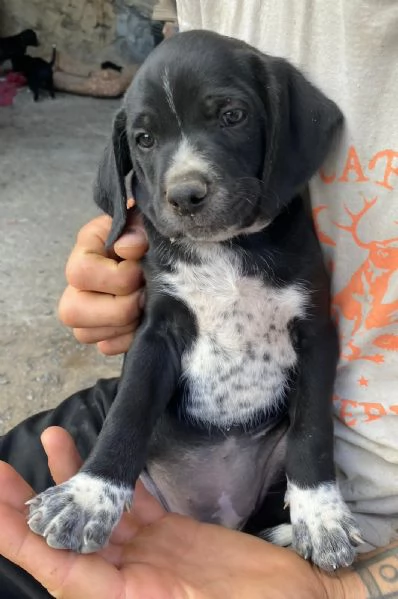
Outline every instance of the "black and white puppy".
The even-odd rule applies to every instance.
[[[27,29],[14,36],[0,38],[0,63],[25,54],[27,47],[36,47],[40,45],[35,31],[31,29]]]
[[[294,548],[302,555],[327,570],[352,563],[359,533],[335,482],[331,401],[338,351],[337,334],[329,316],[329,293],[320,248],[299,193],[322,163],[343,120],[339,109],[285,60],[264,55],[244,43],[209,32],[193,31],[168,39],[151,54],[134,79],[115,121],[113,136],[100,165],[95,194],[96,202],[114,218],[109,244],[118,238],[126,221],[126,175],[132,171],[133,192],[149,233],[150,249],[143,262],[147,284],[147,300],[143,322],[125,360],[118,391],[96,445],[80,472],[67,482],[44,492],[30,502],[29,526],[52,546],[88,553],[105,545],[124,508],[132,503],[134,486],[139,476],[167,509],[237,529],[245,529],[254,516],[257,524],[251,531],[261,536],[266,523],[263,507],[269,490],[285,471]]]

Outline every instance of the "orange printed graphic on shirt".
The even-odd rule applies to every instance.
[[[398,176],[398,166],[395,166],[395,162],[398,158],[398,152],[388,149],[377,153],[373,157],[369,163],[369,169],[373,170],[379,161],[385,159],[385,165],[384,176],[382,180],[377,180],[376,184],[384,187],[389,190],[395,189],[391,183],[392,176]]]
[[[351,173],[355,174],[355,182],[365,182],[369,181],[369,178],[365,176],[357,153],[354,146],[351,146],[348,151],[347,159],[342,175],[337,179],[341,182],[349,182]]]
[[[365,241],[360,238],[358,231],[358,225],[366,213],[375,205],[378,200],[377,196],[369,199],[364,198],[362,209],[355,213],[344,207],[349,219],[349,224],[333,222],[337,228],[350,234],[355,244],[366,252],[364,261],[353,274],[347,285],[332,297],[332,310],[338,322],[343,318],[352,323],[350,338],[345,342],[342,353],[342,358],[348,361],[361,359],[379,363],[384,361],[383,354],[377,352],[364,355],[356,339],[361,328],[368,330],[375,330],[398,322],[398,300],[390,302],[385,301],[391,277],[398,268],[398,236],[390,239]],[[372,342],[374,346],[391,351],[398,350],[398,335],[391,334],[375,335]],[[327,245],[335,246],[335,242],[320,229],[319,220],[319,214],[328,208],[323,205],[314,210],[314,215],[316,226],[320,241]]]
[[[394,189],[394,185],[398,180],[398,152],[391,149],[386,149],[376,153],[370,160],[365,168],[361,162],[355,146],[349,146],[347,154],[347,158],[341,173],[332,172],[328,173],[321,167],[319,174],[321,179],[324,183],[329,185],[337,181],[344,183],[355,183],[372,182],[390,191]],[[375,173],[377,166],[379,169],[384,166],[384,171],[382,177],[376,175]],[[367,175],[365,171],[367,167]]]
[[[398,405],[392,405],[388,407],[383,406],[380,402],[372,402],[358,401],[347,399],[335,394],[333,400],[336,406],[339,420],[345,424],[346,426],[353,427],[359,424],[364,424],[376,421],[385,416],[398,414]]]
[[[355,259],[360,255],[360,262],[343,286],[338,288],[332,298],[332,312],[338,324],[341,343],[341,367],[348,375],[339,379],[339,395],[335,392],[334,399],[335,411],[338,417],[346,426],[353,427],[376,423],[386,416],[398,416],[398,405],[389,404],[394,400],[393,394],[380,403],[378,377],[384,377],[383,364],[398,351],[398,296],[392,293],[395,282],[394,276],[398,271],[398,220],[390,222],[393,232],[386,238],[382,238],[377,226],[383,199],[380,195],[398,188],[398,152],[388,149],[375,153],[368,162],[361,159],[356,147],[352,146],[347,149],[346,159],[339,169],[332,171],[324,169],[320,171],[320,179],[326,185],[338,185],[340,190],[345,187],[343,207],[341,195],[335,198],[343,209],[343,216],[332,221],[327,204],[314,207],[313,214],[318,237],[323,246],[336,249],[344,235],[343,246],[353,243],[357,249]],[[375,191],[374,195],[358,193],[360,189],[369,188],[372,184]],[[330,219],[327,231],[322,229],[321,225],[327,215]],[[333,257],[329,257],[329,270],[334,271]],[[391,212],[390,198],[387,210]],[[341,385],[346,379],[347,387]],[[355,396],[350,397],[352,390]]]
[[[398,271],[398,220],[397,223],[397,235],[387,239],[374,239],[367,241],[360,236],[359,227],[362,220],[380,200],[378,196],[364,197],[361,193],[362,203],[359,209],[354,210],[344,206],[347,217],[343,222],[332,222],[335,228],[348,234],[355,245],[363,251],[363,261],[353,274],[347,284],[332,297],[332,310],[340,328],[343,361],[366,360],[378,365],[384,362],[385,352],[398,351],[398,335],[391,331],[391,325],[398,323],[398,298],[393,300],[387,298],[393,274]],[[327,185],[338,183],[348,184],[351,194],[358,184],[371,183],[391,192],[398,180],[398,152],[391,149],[385,149],[374,154],[368,162],[362,162],[354,145],[347,149],[347,157],[339,172],[330,172],[320,171],[320,178]],[[326,246],[335,247],[336,242],[331,233],[323,231],[320,225],[320,215],[329,208],[325,204],[315,208],[313,212],[316,229],[320,242]],[[370,342],[374,349],[366,351],[361,348],[360,336],[365,332],[375,333]],[[366,387],[365,377],[360,377],[357,384],[362,388]],[[390,326],[388,332],[382,329]],[[333,261],[329,266],[333,270]]]

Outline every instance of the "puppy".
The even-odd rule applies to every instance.
[[[52,57],[50,63],[39,57],[32,57],[28,55],[19,56],[12,59],[13,70],[22,73],[26,78],[28,86],[33,93],[34,101],[38,101],[40,93],[40,90],[47,90],[50,95],[54,100],[55,96],[53,78],[53,68],[56,58],[56,48],[54,44],[52,51]]]
[[[264,536],[266,496],[285,472],[294,549],[326,570],[351,564],[360,535],[336,484],[333,457],[333,434],[331,399],[338,353],[337,335],[329,314],[329,291],[321,251],[299,193],[321,165],[343,120],[340,110],[285,60],[265,55],[242,42],[206,31],[192,31],[168,39],[150,55],[136,76],[115,119],[112,137],[100,165],[95,191],[96,202],[114,218],[108,245],[118,238],[126,222],[126,201],[132,191],[145,222],[151,246],[143,262],[147,285],[147,300],[142,324],[125,359],[118,392],[93,451],[79,473],[65,483],[45,491],[30,502],[29,528],[46,538],[48,545],[88,553],[105,546],[125,507],[132,505],[134,485],[139,477],[168,510]],[[126,192],[125,177],[131,172],[132,189]]]
[[[31,29],[27,29],[16,35],[4,38],[0,38],[0,63],[6,60],[11,60],[16,57],[24,55],[28,46],[36,47],[40,45],[36,33]]]

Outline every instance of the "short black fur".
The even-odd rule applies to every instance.
[[[36,47],[40,45],[36,34],[32,29],[27,29],[14,36],[0,38],[0,63],[22,56],[25,54],[27,47]]]
[[[32,92],[35,102],[39,99],[41,90],[46,90],[53,99],[55,98],[54,84],[53,79],[53,69],[56,58],[56,49],[53,45],[51,61],[49,62],[39,57],[34,57],[27,55],[16,56],[12,60],[13,71],[22,73],[26,78],[28,86]]]
[[[134,166],[133,190],[139,209],[144,215],[150,240],[150,250],[144,262],[148,300],[143,324],[126,359],[118,396],[101,435],[97,449],[87,465],[88,470],[111,477],[115,475],[115,462],[108,457],[116,450],[126,457],[118,466],[118,475],[126,481],[135,480],[146,462],[149,441],[156,421],[175,397],[181,372],[180,355],[195,336],[195,322],[181,303],[164,295],[156,286],[157,277],[177,259],[189,262],[196,258],[181,245],[170,242],[169,236],[179,235],[169,223],[161,222],[162,232],[157,229],[159,214],[153,206],[163,201],[164,191],[162,180],[175,139],[157,147],[155,153],[139,153],[133,134],[151,122],[151,113],[155,112],[158,120],[153,125],[158,135],[170,130],[170,113],[160,109],[161,75],[167,67],[175,93],[175,103],[184,121],[185,131],[198,148],[204,147],[228,184],[231,202],[216,225],[225,227],[230,218],[245,228],[261,217],[273,222],[266,228],[250,235],[239,235],[222,242],[243,257],[245,274],[256,276],[273,285],[282,286],[297,282],[311,292],[307,318],[294,324],[300,361],[290,399],[290,429],[286,465],[288,476],[306,486],[334,479],[332,439],[331,398],[338,352],[337,336],[329,315],[329,287],[318,242],[298,194],[321,165],[343,120],[339,109],[285,60],[264,55],[243,43],[230,39],[226,47],[225,38],[206,32],[191,32],[162,44],[140,71],[115,122],[113,142],[105,153],[100,166],[95,195],[97,203],[114,218],[109,245],[119,236],[126,221],[126,190],[122,182]],[[198,99],[211,89],[213,95],[231,96],[233,105],[241,105],[240,95],[251,105],[252,127],[236,132],[221,153],[223,132],[212,126],[211,105],[207,115],[199,121]],[[256,205],[245,214],[240,211],[239,198],[242,194],[253,198]],[[152,363],[154,370],[147,368],[148,376],[143,376],[143,364]],[[127,402],[127,397],[136,397],[139,404]],[[309,440],[303,432],[314,431]],[[142,422],[150,423],[143,432]],[[121,424],[131,422],[132,429]]]
[[[320,247],[300,193],[321,165],[344,118],[338,108],[285,60],[264,55],[242,42],[203,30],[175,35],[155,49],[138,72],[115,119],[112,137],[101,160],[95,187],[95,200],[113,219],[108,245],[117,239],[127,222],[127,197],[133,194],[147,230],[150,248],[143,262],[147,288],[143,321],[126,356],[118,391],[93,451],[81,472],[116,488],[129,489],[141,475],[165,506],[197,518],[260,533],[263,528],[283,521],[283,479],[285,474],[297,493],[321,491],[330,503],[326,518],[334,539],[321,524],[309,533],[306,526],[313,525],[312,513],[295,531],[307,534],[293,540],[296,549],[326,569],[352,563],[355,528],[335,486],[331,402],[338,355],[338,339],[330,317],[329,281],[324,268]],[[126,176],[131,172],[131,189],[126,188]],[[276,388],[271,381],[274,376],[282,376]],[[274,318],[276,313],[286,313],[286,320]],[[223,326],[231,337],[222,338]],[[237,300],[229,306],[229,293]],[[256,390],[260,401],[252,404]]]

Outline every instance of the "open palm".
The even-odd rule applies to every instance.
[[[253,537],[216,526],[198,523],[193,519],[173,514],[166,514],[161,506],[139,485],[136,492],[132,514],[125,514],[113,535],[109,546],[98,554],[80,555],[71,552],[51,549],[42,538],[32,533],[27,526],[25,501],[32,497],[32,488],[8,465],[0,462],[0,553],[26,570],[48,589],[50,594],[60,599],[225,599],[265,598],[280,599],[290,597],[312,599],[324,599],[341,597],[338,582],[323,575],[291,551],[274,547]],[[43,433],[43,443],[49,459],[49,464],[54,480],[59,484],[74,474],[80,465],[80,460],[71,437],[62,429],[54,427]]]

